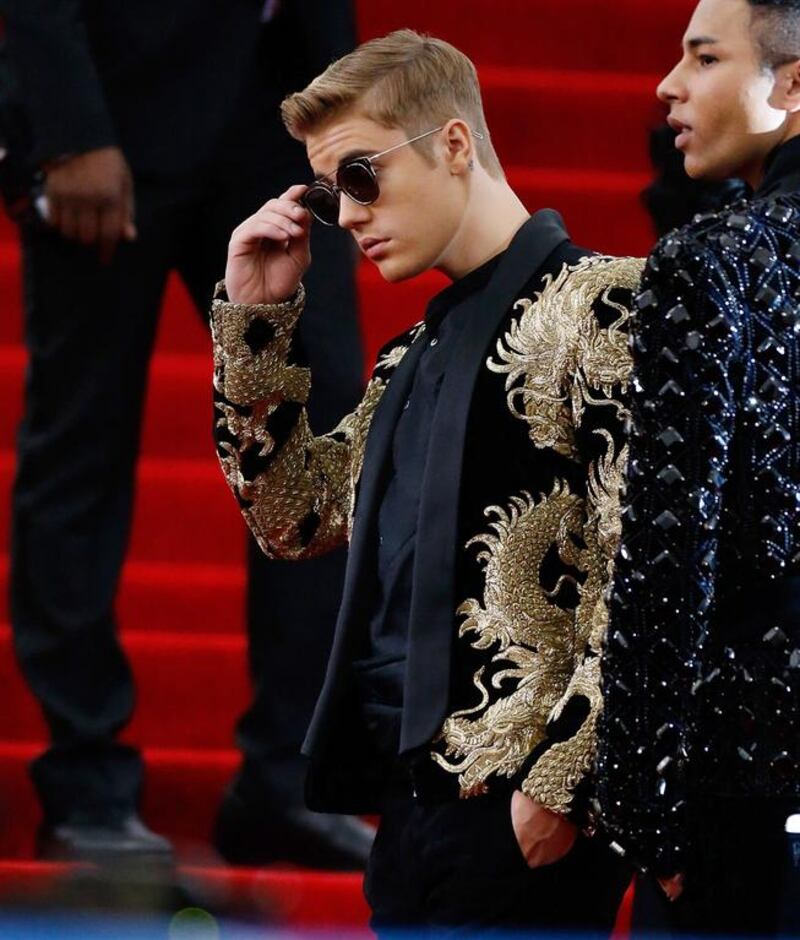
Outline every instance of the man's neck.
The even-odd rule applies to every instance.
[[[783,134],[775,140],[772,147],[765,153],[763,158],[758,164],[748,168],[741,176],[754,190],[758,189],[764,179],[770,156],[780,147],[793,138],[800,136],[800,120],[791,119],[787,122]],[[798,117],[793,115],[792,118]]]
[[[452,280],[458,280],[507,248],[530,214],[505,180],[498,181],[485,176],[476,180],[461,227],[446,251],[434,266]]]

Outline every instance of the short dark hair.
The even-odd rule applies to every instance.
[[[746,0],[752,10],[752,20],[756,35],[756,41],[760,49],[763,67],[770,69],[800,59],[800,0]]]

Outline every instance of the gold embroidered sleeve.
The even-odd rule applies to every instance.
[[[306,407],[311,385],[310,371],[292,362],[292,338],[305,301],[302,285],[294,298],[285,303],[273,305],[239,305],[215,298],[211,317],[214,354],[215,436],[220,465],[243,515],[263,551],[271,558],[296,559],[317,556],[346,541],[353,497],[360,466],[367,426],[383,388],[383,381],[373,378],[359,407],[328,434],[314,437],[309,426]]]
[[[620,534],[620,493],[627,456],[625,433],[627,418],[626,395],[632,364],[626,336],[634,292],[640,282],[643,264],[639,259],[594,259],[571,272],[576,301],[576,352],[569,393],[570,424],[585,482],[583,502],[581,573],[578,604],[574,616],[574,659],[572,676],[565,691],[549,716],[545,740],[534,750],[535,757],[522,784],[523,791],[557,813],[576,811],[574,793],[590,772],[595,759],[597,724],[602,708],[600,661],[608,620],[605,597]]]

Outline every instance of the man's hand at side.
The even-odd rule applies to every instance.
[[[511,803],[511,817],[514,832],[521,851],[530,868],[534,868],[554,863],[565,857],[574,845],[578,835],[578,828],[564,817],[549,810],[518,790],[513,793]]]
[[[259,210],[234,230],[229,245],[225,279],[228,298],[232,303],[255,304],[272,304],[284,302],[293,296],[311,262],[309,241],[310,237],[311,216],[298,201],[308,187],[296,184],[276,199],[271,199]]]
[[[684,889],[684,874],[678,874],[669,878],[659,878],[658,881],[660,886],[670,901],[674,902],[678,900],[682,894]]]
[[[106,147],[68,157],[45,170],[45,194],[47,201],[47,222],[67,239],[78,241],[87,246],[96,246],[103,262],[109,263],[120,240],[135,240],[133,183],[130,169],[121,150],[115,147]]]

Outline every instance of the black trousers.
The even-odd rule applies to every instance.
[[[653,878],[637,878],[632,927],[633,936],[666,935],[702,935],[767,937],[777,935],[800,936],[800,870],[793,870],[785,828],[787,815],[800,811],[800,803],[754,798],[726,798],[720,796],[698,807],[693,824],[693,849],[685,877],[685,890],[676,902],[669,902]]]
[[[424,805],[409,795],[398,794],[387,799],[366,874],[365,895],[372,909],[372,926],[379,934],[405,928],[442,933],[467,934],[480,931],[575,930],[589,936],[606,937],[612,932],[618,907],[632,876],[628,866],[598,840],[580,836],[574,848],[561,862],[531,870],[522,856],[511,823],[509,794],[490,795],[467,800]]]
[[[136,179],[138,241],[120,246],[111,265],[100,265],[94,251],[67,241],[38,225],[23,229],[26,339],[30,355],[24,419],[18,436],[18,470],[13,499],[11,609],[17,658],[29,685],[42,706],[51,734],[51,746],[31,767],[47,821],[128,813],[137,804],[143,771],[139,754],[115,740],[129,719],[135,699],[131,672],[116,635],[114,600],[128,544],[146,379],[166,277],[177,270],[205,320],[214,284],[224,272],[227,243],[232,229],[269,197],[310,176],[301,147],[254,133],[233,135],[224,157],[203,173],[186,180]],[[319,688],[339,600],[345,560],[341,552],[299,570],[293,578],[252,551],[249,629],[256,696],[240,739],[251,769],[267,779],[271,774],[287,793],[301,776],[299,748]],[[301,338],[315,374],[312,419],[326,430],[360,398],[362,367],[357,323],[352,246],[343,232],[314,232],[314,263],[306,281],[310,302],[301,323]],[[209,413],[209,457],[212,453],[210,395],[195,404]]]

